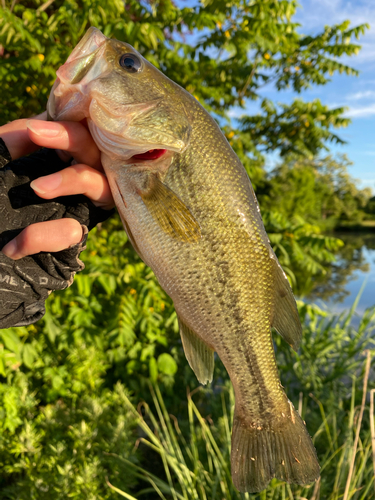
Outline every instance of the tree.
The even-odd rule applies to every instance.
[[[302,36],[292,19],[297,7],[296,0],[258,0],[250,2],[245,0],[204,0],[195,7],[178,8],[171,0],[152,1],[88,0],[58,0],[52,1],[30,0],[18,4],[10,0],[4,0],[0,20],[1,65],[0,70],[2,122],[39,112],[44,109],[57,67],[64,62],[72,49],[90,25],[95,25],[107,35],[126,40],[169,76],[193,94],[215,115],[249,168],[248,156],[259,159],[263,152],[279,149],[282,155],[292,152],[312,156],[324,148],[327,141],[342,143],[342,139],[330,130],[335,127],[346,126],[350,121],[342,116],[343,108],[330,109],[319,101],[305,102],[299,99],[290,104],[276,104],[262,98],[262,88],[271,82],[279,91],[290,87],[298,93],[312,85],[324,85],[335,71],[357,76],[357,71],[340,62],[340,58],[358,53],[360,46],[351,40],[364,33],[367,24],[351,28],[349,21],[326,28],[315,36]],[[261,114],[254,116],[243,116],[234,131],[229,112],[234,105],[245,109],[248,100],[261,100]]]
[[[258,194],[262,208],[279,212],[289,219],[299,216],[304,218],[307,222],[320,225],[324,228],[332,229],[339,226],[342,221],[358,222],[363,219],[371,194],[371,188],[359,189],[357,185],[358,181],[350,176],[348,169],[352,164],[345,155],[335,157],[329,156],[316,158],[312,160],[294,155],[288,155],[267,177],[267,178]]]

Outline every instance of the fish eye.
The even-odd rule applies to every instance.
[[[119,61],[120,65],[128,71],[132,73],[135,73],[140,71],[142,65],[140,60],[135,54],[129,53],[127,53],[122,55]]]

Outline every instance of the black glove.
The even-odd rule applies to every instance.
[[[83,269],[84,265],[79,259],[80,252],[84,250],[88,232],[97,224],[107,219],[115,211],[98,208],[86,197],[82,195],[67,196],[49,200],[40,199],[30,187],[30,182],[42,176],[56,172],[70,166],[60,159],[54,150],[44,149],[13,162],[4,143],[0,137],[0,168],[0,195],[0,250],[29,224],[68,217],[75,219],[83,226],[83,237],[80,243],[60,252],[51,253],[43,252],[14,261],[0,252],[0,328],[7,328],[13,326],[24,326],[38,321],[45,313],[45,301],[51,291],[65,289],[72,284],[75,273]]]

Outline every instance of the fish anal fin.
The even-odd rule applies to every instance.
[[[177,195],[160,180],[156,174],[150,174],[148,178],[148,184],[145,190],[139,191],[141,197],[147,208],[154,219],[159,225],[164,232],[174,238],[187,243],[192,243],[198,241],[201,236],[200,226],[191,213],[189,209]]]
[[[209,347],[202,339],[185,324],[178,315],[180,329],[180,333],[185,354],[186,357],[190,366],[194,372],[199,382],[204,385],[211,382],[213,378],[214,364],[214,350]]]
[[[298,350],[302,337],[302,328],[294,296],[287,278],[275,255],[274,260],[275,289],[274,300],[274,309],[271,324],[288,344],[296,351]]]
[[[302,485],[306,485],[318,479],[320,473],[320,469],[314,446],[305,425],[293,407],[288,415],[284,414],[283,417],[272,419],[266,423],[261,422],[250,425],[235,410],[232,435],[231,463],[233,483],[239,491],[253,493],[263,491],[274,477],[287,482]]]

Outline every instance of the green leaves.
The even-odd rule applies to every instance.
[[[315,158],[311,160],[302,158],[295,155],[290,155],[273,170],[259,190],[259,196],[262,207],[271,210],[280,212],[289,218],[293,217],[298,214],[310,222],[329,229],[335,227],[345,221],[359,222],[364,216],[364,210],[371,196],[371,191],[367,189],[358,189],[357,180],[349,176],[348,168],[352,165],[344,154],[335,158],[331,156]]]
[[[310,158],[316,155],[323,149],[328,150],[326,143],[331,142],[343,145],[344,141],[340,137],[330,131],[330,127],[346,127],[351,121],[341,116],[345,108],[330,109],[318,100],[306,103],[299,99],[295,99],[292,104],[276,106],[268,100],[263,100],[261,107],[263,112],[254,116],[241,118],[242,131],[249,134],[254,142],[261,151],[267,152],[278,150],[282,157],[292,153]]]
[[[268,231],[268,235],[272,246],[284,270],[290,279],[295,294],[302,295],[311,291],[311,278],[321,274],[326,274],[327,264],[331,263],[335,261],[335,254],[343,244],[341,240],[320,234],[320,230],[318,226],[307,223],[302,217],[296,216],[288,218],[276,211],[262,211],[263,218]]]
[[[18,370],[20,366],[25,365],[29,368],[33,367],[35,362],[39,356],[37,344],[36,340],[31,337],[31,341],[27,342],[27,338],[29,337],[29,331],[25,328],[11,328],[4,330],[0,330],[0,374],[5,377]]]
[[[35,360],[38,358],[38,353],[34,346],[28,343],[24,345],[23,350],[23,361],[26,367],[29,368],[33,368]]]
[[[116,484],[124,489],[135,486],[136,480],[134,476],[128,474],[126,468],[116,464],[108,453],[115,453],[121,457],[131,458],[131,434],[135,421],[124,402],[124,397],[128,393],[120,383],[111,391],[105,390],[98,393],[87,385],[81,397],[76,402],[65,396],[56,403],[40,406],[33,393],[31,381],[19,376],[13,378],[11,387],[4,391],[6,384],[0,384],[0,413],[1,417],[0,430],[1,435],[0,460],[2,471],[0,485],[3,498],[10,498],[48,500],[52,496],[57,499],[74,498],[114,498],[105,482],[107,475],[116,478]]]
[[[163,353],[158,357],[157,364],[159,371],[167,375],[174,376],[177,371],[177,365],[175,361],[171,355],[167,353]]]
[[[258,117],[246,116],[241,123],[242,136],[238,135],[236,149],[252,154],[257,148],[261,153],[277,149],[283,154],[294,151],[311,157],[324,147],[326,142],[343,142],[331,129],[346,125],[349,121],[342,118],[343,108],[332,110],[318,101],[311,103],[296,102],[292,105],[269,106],[262,96],[263,86],[273,84],[279,90],[291,87],[298,93],[312,85],[324,85],[335,72],[357,75],[357,71],[339,61],[342,56],[354,56],[361,47],[355,42],[369,26],[363,25],[351,28],[349,21],[333,26],[326,26],[320,34],[301,36],[299,26],[292,21],[298,4],[293,0],[256,0],[250,3],[244,0],[202,2],[193,7],[179,8],[171,2],[140,2],[132,0],[125,5],[119,1],[84,0],[79,3],[63,0],[45,7],[35,0],[28,4],[14,4],[7,0],[0,11],[0,44],[3,48],[0,81],[2,92],[3,122],[41,112],[44,108],[57,69],[64,61],[90,24],[96,26],[106,34],[127,41],[170,77],[196,96],[207,109],[221,117],[221,125],[231,127],[231,111],[234,105],[246,110],[250,100],[263,100],[262,111]]]

